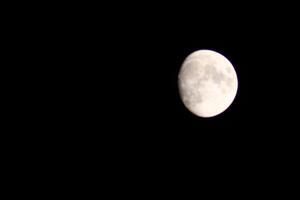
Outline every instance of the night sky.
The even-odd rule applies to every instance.
[[[40,9],[37,14],[29,13],[32,17],[18,19],[18,29],[13,36],[20,56],[11,60],[23,67],[14,68],[21,83],[17,84],[17,90],[12,90],[19,97],[14,99],[17,114],[12,114],[22,122],[17,126],[23,130],[30,130],[30,134],[21,134],[20,141],[27,140],[41,147],[32,149],[34,153],[46,149],[42,156],[49,155],[63,163],[84,163],[92,169],[106,167],[105,173],[109,171],[116,177],[132,178],[130,174],[141,174],[149,179],[153,178],[160,182],[162,176],[167,180],[184,179],[184,172],[187,176],[220,177],[225,182],[234,176],[236,182],[248,179],[259,180],[271,178],[275,171],[272,167],[285,163],[290,167],[298,148],[298,84],[299,32],[296,28],[296,12],[279,13],[286,7],[269,8],[271,6],[236,5],[225,8],[221,6],[189,5],[158,5],[150,4],[107,6],[84,6],[75,4],[57,7],[53,15],[53,9],[47,10]],[[235,99],[229,108],[220,115],[210,118],[201,118],[194,115],[185,108],[179,96],[178,85],[178,72],[185,58],[192,52],[201,49],[209,49],[221,53],[233,64],[238,76],[238,91]]]

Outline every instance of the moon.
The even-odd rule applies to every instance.
[[[178,77],[178,81],[179,93],[185,107],[191,112],[200,117],[212,117],[218,115],[226,110],[232,103],[236,95],[238,87],[238,80],[236,72],[229,60],[219,53],[211,50],[199,50],[190,54],[184,61],[180,69]]]

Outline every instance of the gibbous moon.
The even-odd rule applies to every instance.
[[[199,50],[190,54],[184,61],[179,72],[178,80],[179,92],[182,100],[187,109],[196,115],[202,117],[213,117],[223,112],[231,105],[236,95],[238,87],[238,81],[236,72],[229,60],[222,55],[214,51],[208,50]]]

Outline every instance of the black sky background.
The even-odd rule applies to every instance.
[[[246,180],[274,180],[275,166],[282,166],[293,167],[294,157],[298,151],[297,100],[298,85],[297,81],[299,41],[296,13],[291,7],[280,6],[248,5],[217,6],[197,4],[156,5],[130,4],[115,6],[81,6],[74,3],[60,6],[50,9],[46,6],[17,18],[14,26],[17,30],[12,32],[13,41],[12,49],[20,54],[12,60],[13,69],[19,78],[16,84],[13,118],[17,118],[20,123],[12,128],[26,130],[30,134],[15,134],[16,140],[29,141],[33,144],[26,147],[40,153],[39,158],[51,158],[57,163],[69,166],[75,162],[93,169],[105,167],[104,173],[114,172],[112,176],[130,180],[130,174],[140,173],[142,177],[174,180],[184,178],[183,171],[189,176],[197,176],[196,170],[201,169],[203,176],[221,177],[225,180],[233,179],[238,182]],[[194,51],[201,49],[210,49],[221,53],[231,61],[238,75],[239,86],[236,98],[230,107],[224,113],[212,118],[200,118],[187,111],[180,99],[177,86],[179,69],[185,58]],[[73,170],[66,166],[67,175]]]

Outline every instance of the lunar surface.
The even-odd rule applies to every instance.
[[[208,50],[199,50],[190,54],[183,63],[179,72],[178,81],[180,97],[187,109],[196,115],[202,117],[213,117],[225,111],[232,103],[236,95],[238,87],[238,79],[234,68],[230,61],[222,55],[214,51]]]

